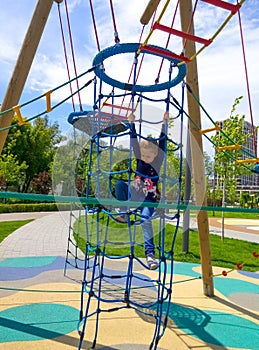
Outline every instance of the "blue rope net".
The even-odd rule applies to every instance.
[[[80,316],[78,327],[80,337],[78,349],[82,348],[85,334],[89,340],[90,332],[87,326],[90,319],[95,321],[95,329],[92,335],[93,339],[92,348],[96,346],[101,313],[113,312],[123,309],[131,308],[141,315],[153,320],[154,330],[153,337],[150,341],[150,349],[157,349],[158,342],[165,332],[172,294],[174,247],[179,225],[180,215],[179,209],[167,210],[159,206],[167,201],[167,192],[174,193],[170,200],[176,204],[180,204],[180,199],[182,168],[182,146],[183,91],[181,104],[175,104],[175,99],[171,102],[170,93],[171,84],[167,84],[168,92],[165,101],[167,111],[171,105],[176,112],[173,118],[180,120],[178,133],[181,138],[177,142],[170,138],[168,132],[168,124],[166,126],[164,155],[159,177],[160,199],[148,204],[155,209],[153,215],[148,219],[154,230],[155,254],[159,261],[158,268],[152,272],[152,277],[148,277],[144,272],[149,268],[144,257],[145,244],[142,229],[143,224],[147,219],[140,208],[148,203],[122,202],[121,207],[112,203],[115,199],[115,184],[122,179],[130,188],[136,176],[143,176],[137,172],[134,157],[132,143],[132,128],[125,115],[115,115],[114,110],[109,114],[102,111],[101,106],[102,101],[111,96],[100,93],[95,101],[93,111],[73,112],[69,117],[69,122],[75,127],[89,135],[87,151],[81,152],[82,159],[77,161],[87,167],[84,190],[87,204],[87,199],[93,197],[98,200],[98,204],[85,205],[84,212],[79,213],[76,223],[70,225],[67,255],[67,264],[82,270],[82,282]],[[136,122],[137,130],[135,135],[138,140],[149,139],[144,133],[145,129],[150,131],[151,126],[161,127],[162,121],[154,122],[144,119],[140,112],[140,118]],[[126,93],[118,95],[112,94],[112,107],[123,96],[130,96],[132,100],[138,99],[141,108],[143,99],[150,99],[135,90],[134,93]],[[78,246],[74,242],[74,237],[82,239],[84,243],[84,259],[78,257]],[[168,246],[165,239],[166,229],[169,221],[173,223],[170,227],[171,242]],[[179,169],[173,169],[169,157],[177,157],[180,165]],[[161,141],[161,136],[152,136],[152,142],[156,143]],[[125,223],[119,222],[118,218],[123,213],[126,218]],[[165,301],[167,306],[163,307]]]

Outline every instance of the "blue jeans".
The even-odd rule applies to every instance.
[[[152,224],[152,220],[150,219],[154,212],[154,207],[140,207],[142,217],[140,219],[144,239],[145,255],[154,254],[154,237]],[[123,180],[119,180],[115,186],[115,194],[117,199],[122,201],[126,201],[131,198],[134,201],[143,201],[143,197],[136,192],[134,188],[131,188],[129,194],[129,188],[127,184]],[[123,205],[121,208],[122,211],[126,211],[128,209]]]

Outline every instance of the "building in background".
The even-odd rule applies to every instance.
[[[237,192],[240,194],[245,192],[251,195],[255,195],[258,199],[259,195],[259,174],[251,171],[244,175],[237,177]],[[258,137],[257,132],[256,126],[253,134],[252,129],[252,124],[247,121],[243,121],[242,130],[243,128],[243,133],[247,135],[247,142],[245,146],[243,146],[244,151],[243,155],[239,159],[255,158],[257,154],[255,149],[256,145],[255,144],[253,135],[255,135],[256,141]],[[214,174],[214,178],[210,180],[210,186],[214,189],[220,181],[220,179],[216,172]],[[224,129],[224,121],[220,121],[219,124],[222,129]],[[247,164],[248,168],[253,168],[255,164],[253,163]]]
[[[245,159],[249,156],[246,155],[251,155],[251,159],[253,154],[254,158],[255,157],[257,153],[255,149],[255,144],[253,136],[254,133],[257,141],[257,130],[256,126],[253,134],[252,125],[250,122],[244,121],[243,124],[243,133],[247,135],[248,135],[247,140],[247,144],[243,147],[245,151],[244,155],[239,159]],[[241,176],[237,179],[238,186],[238,190],[240,191],[244,190],[249,191],[254,191],[259,192],[259,174],[258,174],[251,172],[251,173]],[[255,165],[251,163],[250,167],[254,166]]]

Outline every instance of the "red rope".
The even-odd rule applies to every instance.
[[[60,3],[58,3],[58,11],[60,24],[62,39],[63,46],[65,58],[67,71],[69,81],[70,80],[71,80],[70,72],[69,67],[67,53],[66,45],[65,40],[64,32],[63,27],[61,14],[60,7]],[[71,95],[73,95],[73,93],[72,86],[71,82],[69,83],[70,91]],[[72,103],[73,109],[75,112],[75,105],[73,96],[72,97]]]
[[[139,77],[140,73],[144,58],[145,54],[143,54],[141,58],[140,65],[139,63],[138,70],[136,75],[136,79],[135,83],[137,82]],[[133,62],[130,73],[128,80],[128,84],[130,82],[133,71],[134,65],[134,63]],[[145,25],[143,25],[141,33],[139,39],[139,43],[141,43],[141,42],[145,27]],[[156,10],[154,12],[151,24],[151,29],[154,23],[157,10],[157,7]],[[129,102],[128,106],[130,106],[132,102],[132,96]],[[122,103],[123,104],[125,98],[124,96]]]
[[[93,23],[94,27],[95,34],[97,46],[99,53],[101,49],[100,50],[100,46],[97,30],[96,23],[94,13],[92,2],[92,0],[89,0],[91,12],[92,18]]]
[[[257,158],[257,143],[255,130],[253,118],[252,107],[250,91],[247,66],[245,51],[243,34],[242,27],[240,11],[238,11],[239,25],[240,29],[240,33],[242,49],[244,62],[245,72],[246,79],[246,83],[248,98],[249,108],[251,119],[252,131],[252,135],[254,146],[255,154],[255,158]]]
[[[74,69],[75,77],[77,77],[77,72],[75,58],[73,43],[72,36],[71,28],[70,23],[68,11],[67,0],[65,0],[65,4],[66,14],[68,26],[70,42],[71,52],[72,56],[73,64]],[[78,97],[79,102],[80,110],[83,110],[83,108],[82,106],[80,92],[78,91]],[[76,83],[77,89],[78,90],[79,90],[79,84],[78,79],[76,79]]]
[[[113,23],[114,29],[114,33],[115,43],[119,43],[120,41],[118,34],[117,28],[116,25],[114,10],[112,0],[110,0],[110,4],[112,16]]]
[[[164,58],[162,58],[159,70],[157,76],[156,80],[155,81],[156,85],[159,81],[159,79],[161,72],[164,61]],[[175,21],[175,19],[176,15],[179,4],[179,1],[181,0],[178,0],[175,10],[172,21],[171,26],[172,29]],[[166,48],[168,48],[169,43],[171,35],[170,33],[168,36],[168,38],[166,44]]]
[[[134,63],[133,63],[131,67],[130,73],[128,79],[127,83],[129,83],[131,79],[132,73],[133,73]],[[137,80],[140,72],[140,68],[142,64],[144,57],[144,55],[142,55],[140,66],[138,70],[137,76],[136,80]],[[144,32],[145,25],[143,25],[139,40],[139,44],[140,43]],[[125,99],[125,95],[122,100],[121,106],[122,104],[122,107]],[[129,102],[128,106],[130,106],[130,105],[132,101],[132,97]],[[127,116],[127,113],[126,114]]]
[[[135,84],[138,80],[142,66],[145,54],[143,54],[141,58],[141,60],[138,66],[138,70],[136,76],[136,81],[134,82]],[[157,8],[156,8],[153,15],[151,23],[150,28],[152,28],[155,21],[156,14],[157,10]],[[141,42],[145,27],[145,25],[143,25],[139,40],[139,43],[141,43]],[[128,79],[128,83],[129,83],[133,72],[134,64],[132,64],[131,71]],[[129,103],[129,107],[132,102],[132,96]]]
[[[137,82],[143,62],[144,58],[144,53],[141,58],[141,61],[139,65],[138,70],[136,77],[136,82]],[[142,38],[144,31],[145,25],[143,25],[139,40],[139,43],[141,43]],[[155,18],[157,9],[156,9],[153,15],[152,21],[151,24],[150,28],[151,26],[151,29],[154,23]],[[133,70],[134,64],[132,64],[132,66],[129,78],[128,79],[128,84],[129,82],[130,81]]]

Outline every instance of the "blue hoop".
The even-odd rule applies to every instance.
[[[135,53],[139,49],[140,45],[139,43],[128,43],[124,44],[117,44],[111,47],[109,47],[99,52],[95,57],[93,61],[93,66],[97,66],[94,70],[95,74],[106,83],[112,86],[120,89],[125,90],[140,92],[153,92],[165,90],[180,83],[186,75],[186,64],[176,65],[181,61],[167,56],[166,54],[173,54],[169,50],[155,46],[149,45],[151,47],[161,49],[165,52],[165,55],[162,55],[145,51],[145,49],[142,49],[141,52],[150,54],[162,57],[174,63],[178,69],[178,73],[176,77],[171,80],[172,81],[151,85],[135,85],[121,82],[110,77],[105,73],[101,66],[104,60],[112,56],[123,53]]]

